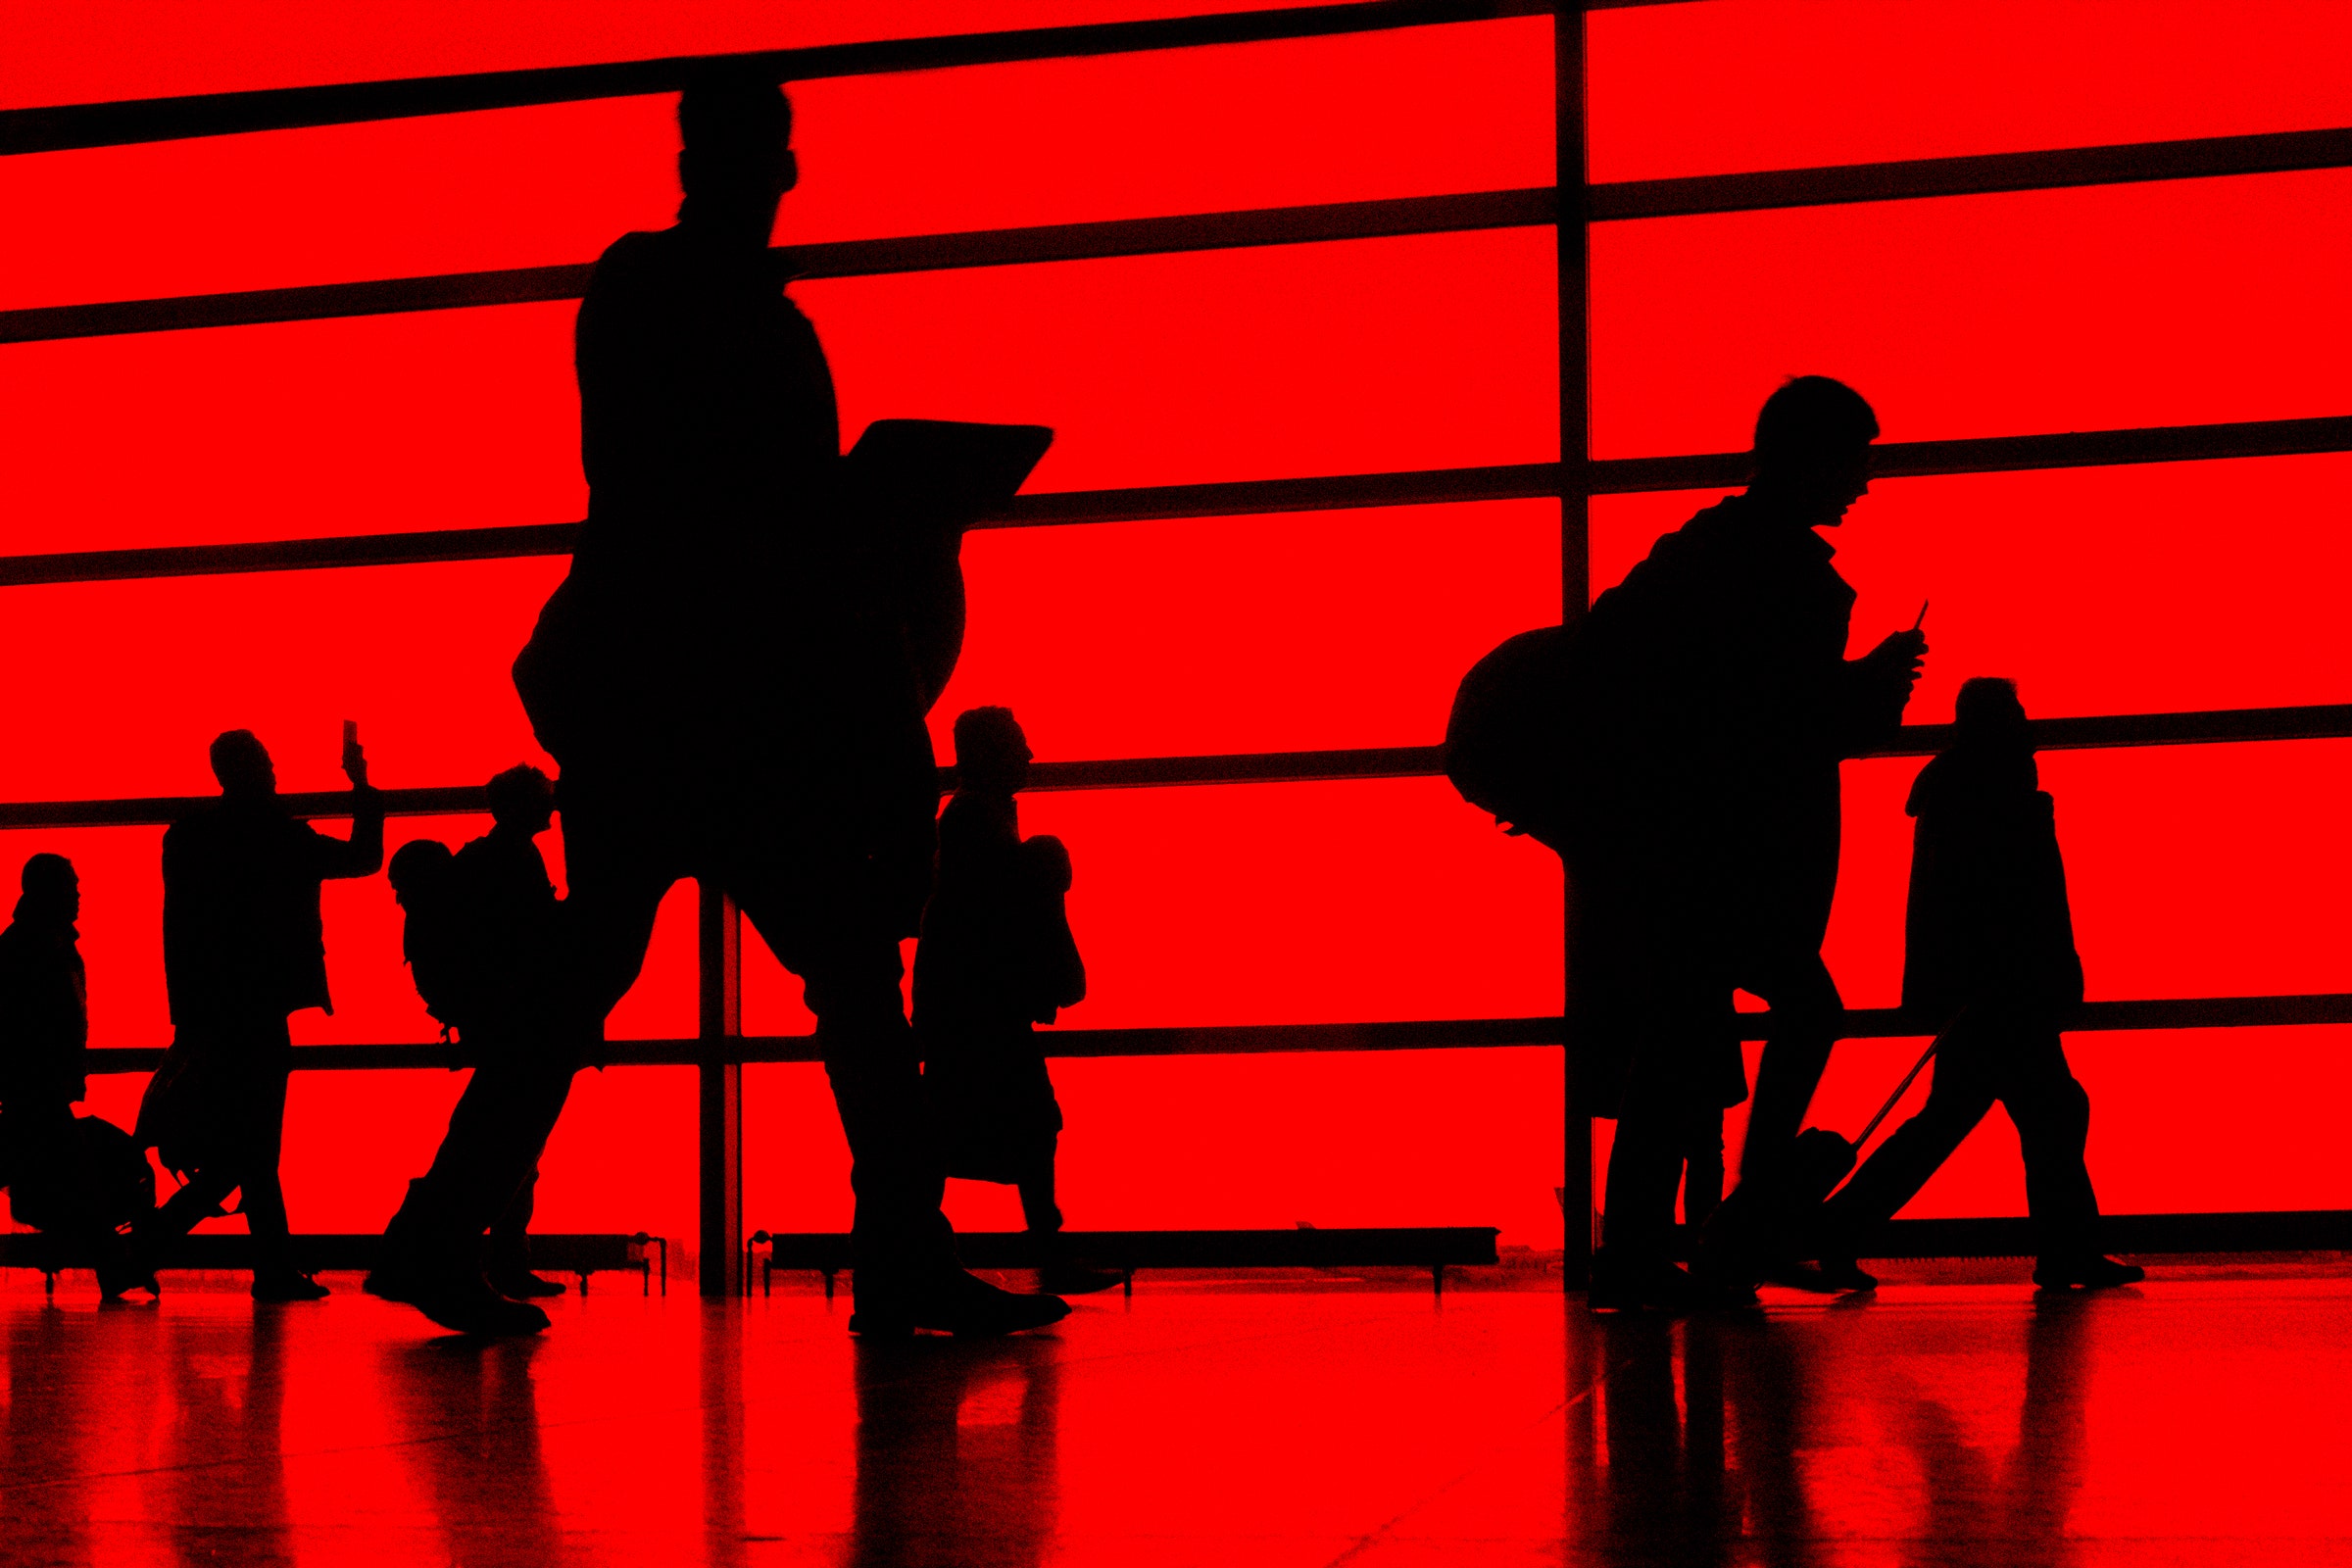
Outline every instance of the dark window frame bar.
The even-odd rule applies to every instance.
[[[1591,184],[1583,187],[1589,223],[2352,168],[2352,127]],[[797,277],[866,276],[1554,225],[1559,220],[1557,188],[1523,188],[807,244],[777,249]],[[582,296],[593,265],[582,263],[397,278],[0,311],[0,344],[559,301]]]
[[[1390,472],[1029,494],[1018,497],[1004,514],[978,523],[981,528],[1051,526],[1561,497],[1570,477],[1560,463],[1535,463]],[[0,557],[0,587],[563,556],[574,548],[580,523],[551,523]],[[1881,444],[1876,450],[1874,476],[1891,478],[2323,454],[2352,450],[2352,416]],[[1578,496],[1738,487],[1748,478],[1748,453],[1719,453],[1590,461]]]
[[[1034,763],[1027,789],[1034,793],[1413,778],[1443,775],[1445,751],[1439,746],[1396,747],[1051,761]],[[2044,718],[2030,723],[2038,750],[2111,750],[2162,746],[2287,742],[2352,738],[2352,704]],[[0,831],[168,825],[217,796],[0,803]],[[482,786],[441,786],[382,790],[388,816],[477,815],[488,808]],[[1867,754],[1873,758],[1925,757],[1941,749],[1951,737],[1949,724],[1905,725],[1895,742]],[[284,795],[289,813],[308,820],[349,817],[352,795],[337,791]],[[955,788],[955,769],[942,766],[938,784],[943,794]]]
[[[716,63],[770,70],[781,82],[1283,40],[1550,15],[1552,0],[1372,0],[1368,3],[1335,4],[968,34],[871,40],[806,48],[693,56],[96,103],[38,106],[0,111],[0,156],[359,122],[678,91],[694,74]],[[1682,0],[1584,0],[1567,11],[1621,9]]]
[[[1563,1047],[1566,1027],[1560,1016],[1383,1022],[1053,1030],[1041,1034],[1048,1056],[1069,1059]],[[2064,1026],[2070,1034],[2228,1028],[2326,1026],[2352,1023],[2352,993],[2087,1002]],[[444,1069],[470,1064],[462,1048],[440,1043],[302,1046],[294,1049],[294,1066],[303,1070]],[[710,1037],[610,1041],[598,1051],[603,1065],[700,1066],[713,1060]],[[717,1056],[733,1064],[804,1063],[822,1060],[813,1036],[725,1035]],[[1897,1008],[1849,1009],[1838,1035],[1840,1040],[1918,1040],[1935,1033],[1934,1024]],[[98,1073],[152,1071],[164,1057],[161,1047],[91,1048],[88,1071]],[[1754,1043],[1767,1037],[1769,1013],[1741,1013],[1741,1039]]]

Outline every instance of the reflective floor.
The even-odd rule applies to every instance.
[[[2158,1280],[2137,1291],[2043,1305],[2022,1285],[1909,1285],[1849,1305],[1784,1302],[1746,1322],[1595,1319],[1553,1294],[1228,1288],[1143,1284],[1133,1301],[1088,1299],[1056,1334],[992,1344],[858,1345],[813,1291],[720,1306],[612,1291],[560,1302],[544,1339],[477,1347],[434,1337],[416,1315],[348,1291],[319,1305],[255,1309],[240,1294],[173,1291],[161,1305],[97,1309],[71,1278],[53,1308],[18,1274],[0,1291],[6,1360],[0,1562],[753,1564],[2213,1563],[2352,1561],[2352,1280],[2277,1272],[2255,1278]]]

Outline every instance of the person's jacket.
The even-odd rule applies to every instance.
[[[2082,1002],[2085,982],[2074,937],[2063,862],[2055,831],[2053,797],[2039,789],[2033,754],[2021,748],[1976,750],[1957,746],[1930,761],[1915,781],[1906,808],[1916,821],[1907,911],[1903,1004],[1927,1018],[1941,1021],[1972,1002],[2059,1012]]]
[[[952,1049],[954,1035],[973,1030],[1026,1033],[1030,1023],[1053,1023],[1059,1009],[1084,1000],[1085,970],[1065,915],[1064,897],[1070,884],[1068,854],[1051,835],[1021,840],[1011,800],[957,793],[942,814],[939,875],[922,926],[911,982],[915,1027]]]
[[[1581,804],[1593,833],[1611,836],[1634,853],[1678,857],[1691,897],[1729,897],[1817,942],[1827,925],[1839,852],[1839,761],[1867,753],[1898,728],[1908,690],[1845,656],[1854,592],[1832,565],[1835,550],[1812,529],[1781,517],[1745,496],[1734,496],[1704,510],[1659,542],[1620,584],[1599,595],[1580,635],[1579,713],[1592,794]]]
[[[451,869],[457,896],[466,901],[466,930],[477,948],[473,959],[481,978],[484,1021],[494,1027],[549,1024],[562,976],[558,968],[560,906],[542,856],[532,839],[493,832],[468,842],[456,854]]]
[[[16,917],[0,935],[0,1110],[52,1109],[84,1099],[87,1036],[86,978],[74,926],[62,919],[27,914],[21,905]]]
[[[201,808],[166,832],[163,847],[165,966],[172,1020],[181,1028],[267,1021],[312,1005],[330,1010],[318,892],[322,880],[371,875],[383,862],[383,812],[380,795],[371,788],[353,791],[354,824],[349,840],[330,837],[288,815],[274,797],[220,799]]]
[[[680,801],[688,813],[754,801],[849,858],[887,857],[910,891],[906,934],[912,935],[935,848],[936,769],[888,548],[841,500],[840,433],[832,378],[814,329],[784,292],[785,273],[765,249],[717,242],[686,221],[666,230],[626,234],[599,259],[577,319],[576,354],[590,507],[569,576],[551,601],[514,673],[539,739],[564,763],[567,789],[615,778],[636,798]]]

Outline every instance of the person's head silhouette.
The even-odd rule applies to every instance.
[[[16,908],[16,918],[41,923],[70,924],[78,917],[80,901],[77,875],[70,859],[56,854],[40,853],[27,858],[21,872],[22,897]]]
[[[681,95],[677,112],[682,143],[677,169],[685,200],[680,210],[680,222],[732,242],[760,247],[767,245],[782,196],[798,183],[798,162],[790,148],[792,114],[790,102],[772,76],[728,67],[713,69],[689,84]]]
[[[1807,375],[1788,379],[1768,398],[1757,417],[1753,448],[1754,474],[1748,492],[1808,526],[1838,526],[1851,504],[1868,492],[1870,446],[1881,431],[1873,410],[1857,391],[1828,376]]]
[[[1015,794],[1025,784],[1032,755],[1022,730],[1009,709],[1002,707],[979,707],[959,713],[953,728],[959,789],[988,793]]]
[[[2027,717],[2014,681],[2003,677],[1980,676],[1965,681],[1956,697],[1954,713],[1958,739],[1974,746],[2025,747],[2031,745]]]
[[[212,743],[209,754],[212,768],[225,795],[231,798],[246,799],[275,795],[277,786],[272,761],[260,739],[250,730],[237,729],[222,733]]]
[[[487,783],[488,804],[498,830],[532,838],[548,830],[553,816],[553,786],[545,773],[534,766],[523,764],[498,773]]]

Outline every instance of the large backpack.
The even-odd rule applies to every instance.
[[[478,1015],[482,991],[480,944],[472,927],[473,904],[466,896],[452,851],[440,841],[420,840],[406,844],[390,858],[388,878],[404,910],[403,951],[416,989],[430,1015],[448,1031],[465,1029],[466,1021]]]
[[[1480,660],[1460,681],[1445,734],[1447,776],[1466,801],[1494,816],[1507,832],[1528,835],[1558,852],[1574,806],[1572,762],[1578,644],[1575,627],[1547,626],[1513,635]]]

